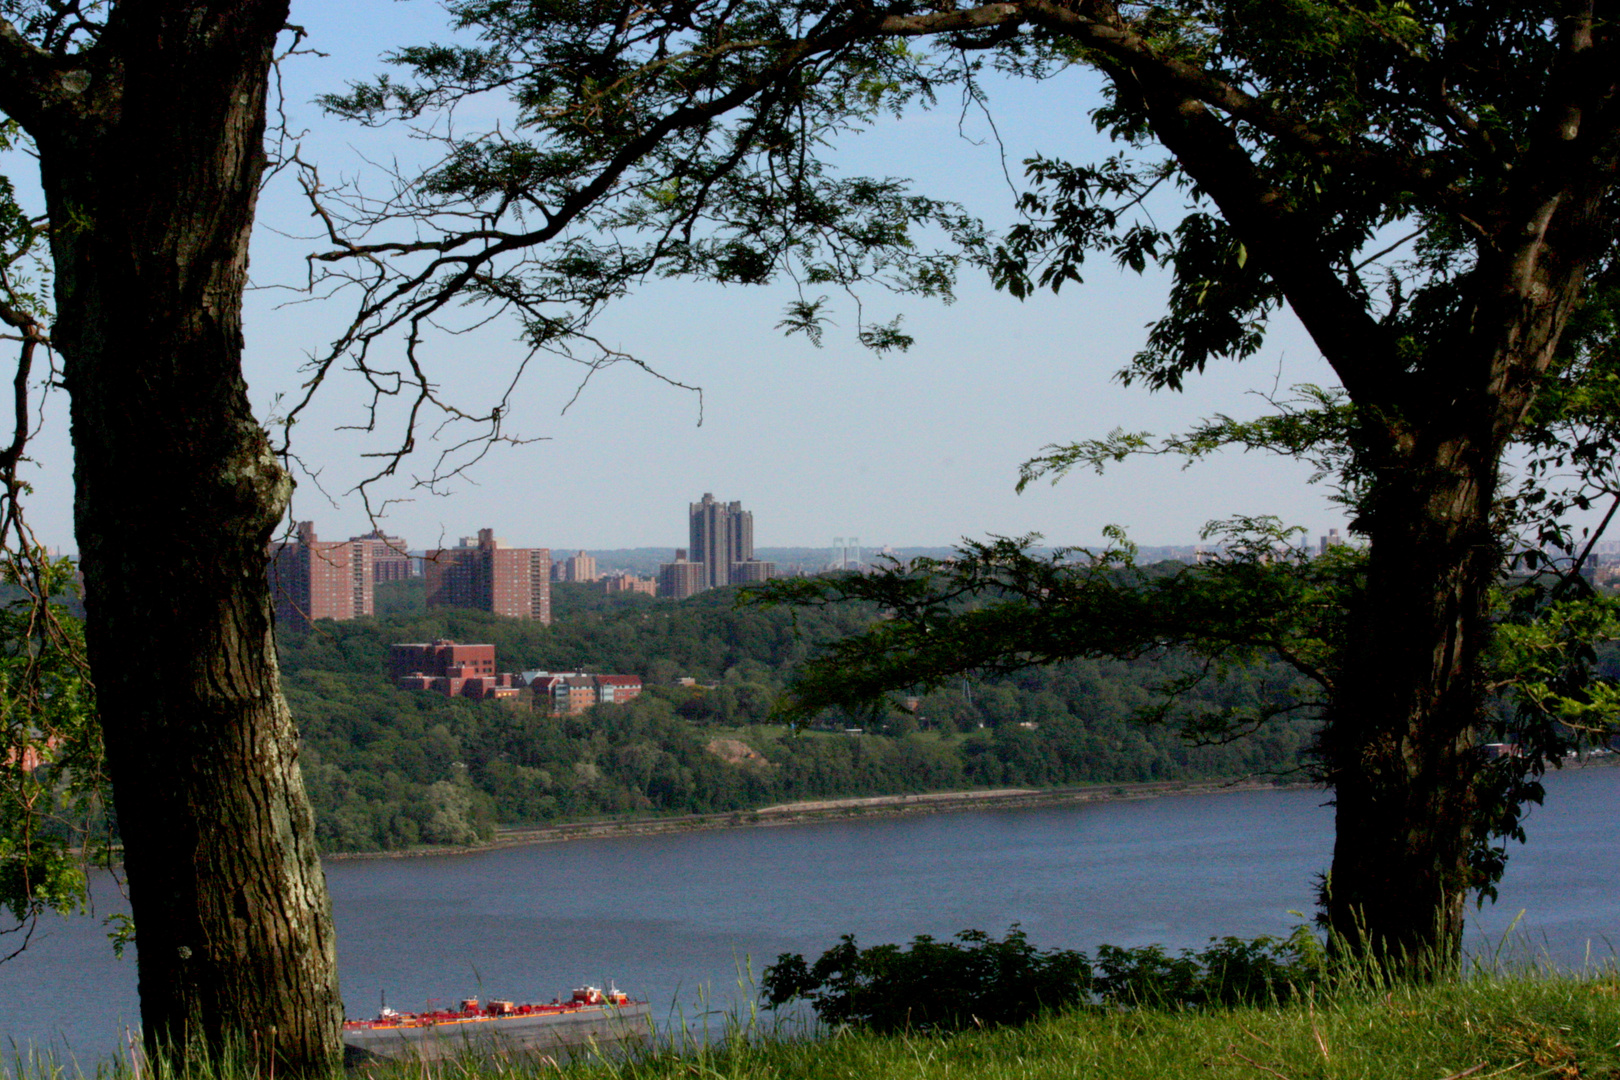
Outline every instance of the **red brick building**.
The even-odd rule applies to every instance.
[[[371,550],[374,582],[385,582],[406,580],[413,576],[413,561],[407,553],[406,541],[402,538],[385,535],[380,528],[364,535],[351,538],[352,543],[363,544]]]
[[[596,704],[625,704],[639,696],[643,687],[638,676],[626,675],[595,675],[583,673],[547,674],[535,677],[528,683],[533,695],[532,707],[536,711],[558,716],[578,715]]]
[[[406,643],[391,645],[389,659],[390,677],[400,688],[434,692],[450,697],[464,696],[476,699],[506,698],[517,697],[522,681],[510,673],[496,673],[494,646],[489,644],[459,644],[445,639],[429,643]]]
[[[625,704],[640,695],[642,687],[639,677],[630,675],[595,675],[597,703]]]
[[[465,537],[457,548],[428,551],[423,563],[427,605],[478,609],[509,617],[551,623],[550,592],[550,550],[543,548],[510,548],[494,537],[492,530],[483,529],[475,540]]]
[[[278,626],[307,629],[314,620],[326,618],[342,621],[374,614],[374,581],[371,548],[355,541],[319,542],[312,522],[300,522],[295,539],[271,545],[267,570]]]
[[[602,578],[604,591],[609,594],[630,592],[654,596],[658,594],[658,584],[655,578],[641,578],[628,573],[622,573]]]
[[[462,644],[442,639],[429,643],[405,643],[391,645],[389,655],[390,677],[396,680],[407,675],[420,674],[436,677],[455,676],[462,677],[495,673],[495,650],[492,644]]]

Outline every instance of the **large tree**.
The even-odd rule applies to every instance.
[[[308,184],[338,242],[322,259],[364,292],[358,318],[327,359],[375,363],[376,343],[399,330],[410,362],[375,385],[434,396],[414,354],[423,329],[465,295],[519,310],[536,349],[589,344],[588,321],[608,301],[653,272],[757,283],[791,270],[806,289],[785,322],[816,335],[825,313],[820,291],[876,279],[903,291],[947,291],[960,256],[982,261],[1015,294],[1076,280],[1088,254],[1171,271],[1169,306],[1124,378],[1178,390],[1210,361],[1253,354],[1274,312],[1286,304],[1333,368],[1346,399],[1324,407],[1368,555],[1326,683],[1324,761],[1339,817],[1326,909],[1342,940],[1387,956],[1456,954],[1466,898],[1478,879],[1469,854],[1491,811],[1478,747],[1492,587],[1503,564],[1502,459],[1551,382],[1608,354],[1603,319],[1568,333],[1585,300],[1612,288],[1620,51],[1608,3],[1336,0],[1013,0],[979,5],[848,0],[689,0],[663,5],[459,0],[449,6],[477,46],[405,49],[396,58],[411,78],[361,84],[331,106],[368,122],[411,119],[482,94],[511,95],[519,123],[469,135],[443,127],[444,157],[380,203]],[[1090,117],[1121,149],[1105,162],[1030,161],[1022,222],[994,243],[951,207],[911,194],[899,182],[837,178],[824,158],[834,138],[949,87],[981,100],[989,68],[1003,77],[1059,80],[1073,67],[1100,72],[1105,90]],[[915,245],[921,225],[943,226],[961,246],[936,257]],[[895,324],[862,324],[862,338],[879,347],[907,343]],[[1072,126],[1088,118],[1055,110],[1051,119]],[[432,228],[448,212],[467,227]]]
[[[149,1047],[235,1051],[286,1070],[325,1069],[340,1050],[333,932],[310,812],[298,770],[296,733],[279,689],[265,571],[265,548],[286,507],[292,485],[250,408],[241,369],[241,309],[255,204],[264,170],[267,85],[288,0],[129,0],[107,4],[70,0],[22,0],[0,8],[0,109],[32,138],[47,207],[55,318],[48,336],[71,400],[76,530],[84,579],[89,652],[137,936],[142,1024]]]

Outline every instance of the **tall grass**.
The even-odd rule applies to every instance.
[[[1437,1080],[1466,1077],[1620,1077],[1620,980],[1612,972],[1579,977],[1534,971],[1511,974],[1483,974],[1432,985],[1361,986],[1305,994],[1289,1004],[1201,1010],[1079,1008],[1053,1014],[1021,1027],[938,1034],[901,1033],[883,1036],[851,1030],[814,1039],[786,1037],[740,1026],[715,1044],[695,1044],[623,1056],[589,1054],[559,1067],[508,1064],[502,1074],[516,1077],[565,1075],[580,1080],[937,1080],[960,1077],[976,1080],[1247,1078],[1251,1080]],[[442,1080],[481,1080],[491,1074],[476,1067],[451,1067]],[[403,1077],[411,1071],[388,1068],[378,1075]]]
[[[1350,979],[1329,990],[1315,987],[1283,1004],[1197,1009],[1079,1007],[1047,1015],[1021,1027],[936,1034],[877,1035],[854,1030],[808,1034],[798,1027],[775,1030],[749,1013],[731,1019],[725,1031],[707,1037],[700,1028],[639,1048],[586,1047],[561,1060],[539,1055],[424,1063],[379,1063],[358,1070],[377,1080],[915,1080],[1064,1080],[1227,1080],[1488,1080],[1492,1078],[1620,1078],[1620,974],[1613,967],[1574,975],[1542,969],[1481,970],[1426,986]],[[234,1063],[137,1064],[128,1059],[97,1067],[96,1080],[270,1080]],[[45,1056],[15,1055],[0,1071],[10,1080],[74,1080],[80,1073]]]

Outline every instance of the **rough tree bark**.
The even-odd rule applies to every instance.
[[[1490,516],[1496,490],[1499,458],[1484,431],[1485,444],[1460,436],[1409,451],[1404,467],[1393,467],[1375,484],[1375,508],[1365,524],[1371,540],[1367,587],[1360,599],[1322,741],[1323,758],[1335,796],[1337,824],[1332,866],[1324,888],[1324,906],[1334,932],[1353,951],[1384,957],[1416,975],[1447,969],[1460,956],[1465,902],[1476,886],[1469,862],[1479,820],[1478,774],[1483,764],[1474,741],[1482,708],[1481,660],[1489,638],[1488,597],[1502,561]]]
[[[340,1054],[334,942],[327,895],[297,761],[296,731],[280,693],[264,567],[267,541],[284,512],[292,486],[249,407],[241,366],[241,311],[251,224],[263,168],[267,79],[287,0],[250,0],[224,5],[196,0],[127,0],[112,9],[96,43],[61,57],[37,48],[9,25],[0,29],[0,107],[23,124],[38,145],[56,270],[54,336],[72,403],[77,533],[86,585],[87,632],[137,934],[142,1022],[149,1047],[227,1048],[295,1072],[324,1069]]]

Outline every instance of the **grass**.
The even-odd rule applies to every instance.
[[[717,1046],[641,1055],[618,1062],[602,1057],[572,1063],[564,1072],[581,1080],[660,1080],[703,1076],[712,1080],[1027,1080],[1151,1080],[1194,1077],[1206,1080],[1435,1080],[1468,1077],[1620,1078],[1620,977],[1590,978],[1542,975],[1484,976],[1431,987],[1402,986],[1379,993],[1358,992],[1291,1005],[1197,1012],[1075,1010],[1018,1028],[939,1035],[875,1036],[850,1032],[819,1040],[733,1037]],[[476,1071],[446,1076],[475,1080]]]
[[[1505,1077],[1620,1080],[1620,976],[1613,971],[1584,976],[1528,972],[1476,976],[1438,985],[1311,995],[1293,1005],[1190,1012],[1077,1009],[1015,1028],[936,1034],[873,1035],[850,1031],[808,1039],[735,1022],[721,1039],[688,1038],[683,1046],[625,1051],[587,1051],[560,1065],[545,1058],[376,1065],[361,1071],[375,1080],[961,1080],[1451,1080]],[[249,1080],[245,1068],[142,1068],[138,1072],[127,1062],[102,1065],[94,1075],[108,1080]],[[80,1073],[38,1056],[14,1059],[0,1072],[12,1080],[74,1080]]]

